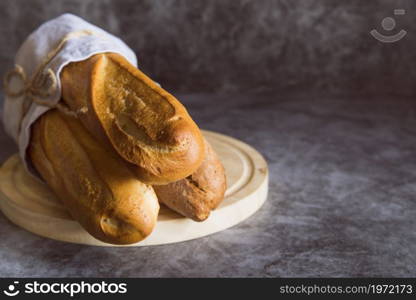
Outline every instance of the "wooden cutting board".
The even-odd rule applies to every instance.
[[[266,161],[257,151],[245,143],[224,135],[204,130],[204,135],[218,154],[225,168],[228,186],[225,199],[219,207],[211,213],[210,217],[204,222],[195,222],[179,215],[166,207],[162,206],[156,227],[150,236],[142,242],[128,246],[144,246],[165,244],[184,241],[201,237],[220,231],[235,225],[246,219],[259,209],[266,199],[268,190],[268,170]],[[77,222],[72,219],[60,202],[45,184],[28,174],[25,170],[19,157],[16,153],[8,159],[0,168],[0,208],[6,217],[19,226],[39,235],[53,239],[67,242],[100,246],[113,246],[97,240],[87,233]]]

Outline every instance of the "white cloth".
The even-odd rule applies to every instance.
[[[70,63],[84,60],[97,53],[110,52],[118,53],[123,56],[133,65],[137,67],[137,60],[133,51],[122,41],[118,38],[72,14],[64,14],[43,24],[31,34],[27,38],[19,49],[15,58],[15,63],[21,66],[30,79],[35,72],[37,68],[44,62],[48,54],[55,49],[62,39],[70,33],[84,31],[92,32],[94,34],[84,35],[68,39],[54,58],[48,63],[46,67],[51,69],[56,76],[57,82],[57,88],[54,93],[47,98],[48,103],[56,104],[61,99],[61,92],[60,73],[64,67]],[[26,168],[34,174],[31,164],[26,154],[30,140],[31,126],[41,115],[50,109],[49,107],[38,105],[32,102],[26,114],[23,116],[22,107],[25,96],[15,97],[8,97],[6,94],[3,109],[3,120],[6,132],[13,137],[18,145],[19,153]],[[22,87],[23,83],[18,80],[10,80],[10,87],[13,91]]]

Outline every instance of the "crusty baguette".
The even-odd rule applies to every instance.
[[[150,234],[156,224],[159,207],[157,198],[151,186],[146,185],[139,181],[116,153],[108,152],[88,133],[77,119],[65,116],[56,110],[51,110],[40,117],[33,126],[29,154],[34,166],[49,186],[63,203],[72,216],[76,220],[94,237],[102,241],[113,244],[128,244],[138,242]]]
[[[224,194],[226,189],[226,180],[224,168],[214,151],[207,141],[205,141],[205,158],[201,166],[191,175],[181,180],[165,185],[158,185],[153,187],[158,197],[159,201],[180,214],[196,221],[202,221],[209,217],[210,211],[216,208],[224,198]]]
[[[102,142],[112,146],[122,158],[133,165],[135,173],[140,180],[149,184],[164,184],[182,179],[191,174],[199,167],[203,160],[204,150],[203,138],[199,129],[180,102],[132,65],[120,55],[112,53],[98,54],[82,62],[72,63],[65,68],[61,75],[63,99],[70,108],[77,111],[84,109],[84,113],[80,115],[80,120],[91,134]]]

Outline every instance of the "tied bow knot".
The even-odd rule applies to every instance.
[[[23,104],[24,109],[26,112],[28,108],[27,103],[27,99],[39,105],[57,109],[66,115],[74,117],[77,117],[80,112],[85,112],[85,107],[76,112],[69,109],[66,105],[60,103],[52,104],[48,99],[44,100],[56,92],[58,85],[57,79],[55,74],[50,68],[46,69],[42,69],[36,73],[31,79],[28,79],[27,75],[23,68],[19,65],[15,65],[15,67],[7,73],[4,79],[4,89],[7,96],[14,98],[25,96],[26,98]],[[12,78],[18,78],[21,83],[19,88],[15,90],[12,90],[11,85]]]
[[[55,93],[58,88],[58,80],[56,75],[51,68],[45,68],[49,63],[60,51],[68,40],[81,37],[96,34],[89,30],[81,30],[68,33],[63,38],[53,50],[47,55],[45,59],[37,69],[32,77],[29,79],[25,71],[21,66],[16,64],[14,68],[8,72],[4,78],[4,89],[7,96],[14,98],[25,96],[26,98],[22,106],[27,109],[27,99],[39,105],[57,109],[66,115],[76,117],[81,113],[86,113],[88,109],[84,106],[77,111],[71,111],[66,105],[59,103],[54,104],[47,100],[49,99],[44,100]],[[18,78],[21,83],[21,87],[15,90],[11,89],[11,82],[13,78]]]
[[[23,68],[19,65],[15,65],[15,67],[6,74],[4,81],[4,88],[7,96],[12,97],[20,97],[24,95],[28,97],[33,101],[41,105],[50,106],[47,102],[41,100],[40,98],[45,98],[50,96],[56,91],[57,87],[57,81],[56,77],[54,73],[51,69],[47,69],[37,73],[29,81],[26,73]],[[12,90],[11,86],[11,82],[13,78],[18,78],[20,82],[20,87],[16,90]]]

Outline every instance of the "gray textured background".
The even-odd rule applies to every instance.
[[[415,95],[415,70],[416,55],[414,51],[416,23],[412,22],[416,15],[416,1],[374,0],[370,1],[354,0],[347,1],[321,0],[262,0],[258,1],[240,0],[225,1],[215,0],[206,1],[198,0],[140,0],[69,0],[61,1],[39,0],[1,0],[0,6],[0,73],[12,65],[12,57],[26,35],[44,21],[66,12],[72,12],[121,37],[138,53],[142,69],[169,90],[184,93],[197,92],[280,91],[302,90],[332,93]],[[374,40],[369,34],[370,29],[377,28],[382,32],[380,22],[384,17],[393,16],[393,8],[406,8],[406,16],[396,16],[397,30],[402,28],[410,32],[401,42],[387,45]]]

